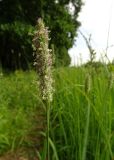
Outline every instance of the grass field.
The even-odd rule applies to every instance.
[[[114,156],[114,95],[113,76],[113,72],[107,72],[106,68],[102,68],[98,70],[90,69],[86,69],[83,67],[81,68],[59,68],[54,71],[55,84],[55,88],[54,99],[50,107],[51,111],[50,118],[50,160],[113,160]],[[1,156],[6,153],[13,152],[21,148],[28,148],[32,147],[37,155],[37,146],[33,148],[33,144],[29,135],[35,136],[38,132],[33,131],[34,126],[36,126],[34,117],[38,118],[37,115],[41,101],[38,95],[37,78],[36,73],[32,71],[27,72],[17,71],[13,74],[0,76],[0,152]],[[30,158],[30,154],[29,159],[33,160],[33,158]],[[45,150],[41,151],[45,153]],[[44,160],[42,157],[41,155],[41,159]]]

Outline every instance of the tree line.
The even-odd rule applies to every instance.
[[[36,22],[38,18],[42,18],[44,20],[45,24],[49,29],[51,31],[50,34],[50,42],[49,46],[54,49],[54,53],[56,58],[56,66],[61,66],[61,65],[65,66],[69,64],[70,62],[70,58],[68,54],[68,51],[72,46],[74,42],[74,38],[76,37],[76,32],[79,26],[80,26],[80,22],[77,19],[82,6],[82,0],[33,0],[29,1],[25,0],[1,0],[0,3],[0,59],[0,64],[2,68],[10,70],[15,70],[20,68],[24,69],[28,69],[31,65],[33,62],[33,50],[32,43],[33,33],[35,29]],[[69,8],[69,3],[72,7],[72,13]]]

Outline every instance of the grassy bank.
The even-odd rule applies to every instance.
[[[1,75],[0,78],[0,153],[1,155],[6,152],[11,152],[16,150],[21,147],[29,146],[28,137],[27,137],[30,132],[31,132],[33,125],[33,117],[38,107],[38,103],[37,88],[35,84],[36,78],[34,72],[28,72],[24,73],[20,71],[18,71],[13,74],[7,75]]]
[[[96,71],[91,69],[88,70],[83,68],[79,69],[71,68],[73,69],[59,70],[56,73],[56,90],[53,108],[52,111],[51,123],[52,125],[51,129],[52,139],[55,145],[58,156],[60,160],[90,160],[108,160],[113,159],[114,149],[114,136],[113,132],[114,128],[114,96],[113,77],[113,73],[107,73],[106,68],[102,68]],[[89,72],[91,78],[89,84],[84,83]],[[85,92],[86,85],[90,85],[90,93]]]
[[[113,78],[112,73],[107,74],[105,67],[97,71],[89,69],[81,68],[61,68],[63,69],[58,69],[54,72],[55,80],[55,89],[54,100],[51,106],[50,129],[50,159],[55,160],[108,160],[113,159],[114,149],[114,95]],[[31,72],[22,72],[18,71],[13,74],[0,76],[0,153],[1,155],[7,152],[16,150],[23,147],[33,147],[31,140],[28,135],[33,131],[33,126],[35,126],[34,119],[33,117],[37,115],[38,108],[41,103],[38,96],[38,92],[36,80],[37,80],[36,75],[33,71]],[[89,72],[90,80],[89,84],[86,84],[86,79]],[[86,90],[86,85],[90,85],[89,94]],[[35,147],[36,152],[37,147]]]

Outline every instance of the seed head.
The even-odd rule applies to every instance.
[[[34,50],[35,60],[34,64],[36,67],[37,72],[39,76],[39,85],[42,99],[45,100],[52,101],[53,97],[53,86],[52,69],[52,64],[53,64],[52,60],[52,56],[51,51],[48,47],[49,41],[48,33],[49,33],[48,29],[45,27],[42,19],[38,19],[35,33],[34,34],[33,42]]]
[[[90,92],[91,88],[91,78],[90,74],[88,74],[86,75],[85,84],[85,93],[89,94],[88,93]]]
[[[108,88],[111,89],[112,89],[114,81],[114,73],[112,72],[111,72],[109,77],[108,84]]]

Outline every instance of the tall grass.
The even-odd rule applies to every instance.
[[[114,117],[113,119],[114,111],[114,90],[113,85],[111,89],[108,87],[108,83],[109,79],[103,67],[102,70],[99,74],[95,72],[94,75],[92,71],[92,84],[90,93],[86,94],[84,91],[84,83],[86,75],[88,72],[88,70],[81,68],[70,68],[68,69],[58,70],[56,73],[56,82],[57,80],[56,92],[52,111],[51,124],[51,131],[52,139],[56,149],[56,151],[60,160],[100,160],[108,160],[113,159],[114,149],[114,136],[113,132],[114,128]],[[54,157],[51,159],[55,159]]]
[[[32,131],[33,122],[32,118],[35,113],[36,109],[38,106],[38,97],[36,96],[37,90],[36,86],[34,81],[36,80],[34,72],[30,72],[24,73],[20,71],[21,72],[15,72],[15,74],[9,75],[4,75],[0,77],[0,154],[2,154],[5,152],[10,151],[14,151],[14,150],[27,144],[28,143],[27,138],[28,134]]]
[[[83,67],[79,68],[62,68],[56,69],[54,73],[55,81],[55,91],[53,103],[51,104],[50,111],[50,137],[49,141],[50,145],[50,160],[112,160],[114,156],[114,91],[114,87],[113,82],[109,76],[103,67],[101,68],[99,74],[94,70],[89,69]],[[13,151],[20,147],[25,146],[29,147],[33,145],[28,136],[31,132],[34,124],[32,118],[35,114],[37,115],[36,111],[40,105],[40,99],[37,95],[36,75],[33,71],[31,72],[17,72],[14,74],[8,76],[4,76],[4,75],[0,77],[0,155],[8,151]],[[91,76],[91,88],[89,94],[85,92],[85,82],[88,72]],[[42,155],[40,159],[45,160]],[[38,133],[32,133],[34,135]],[[36,145],[35,152],[37,149]]]

